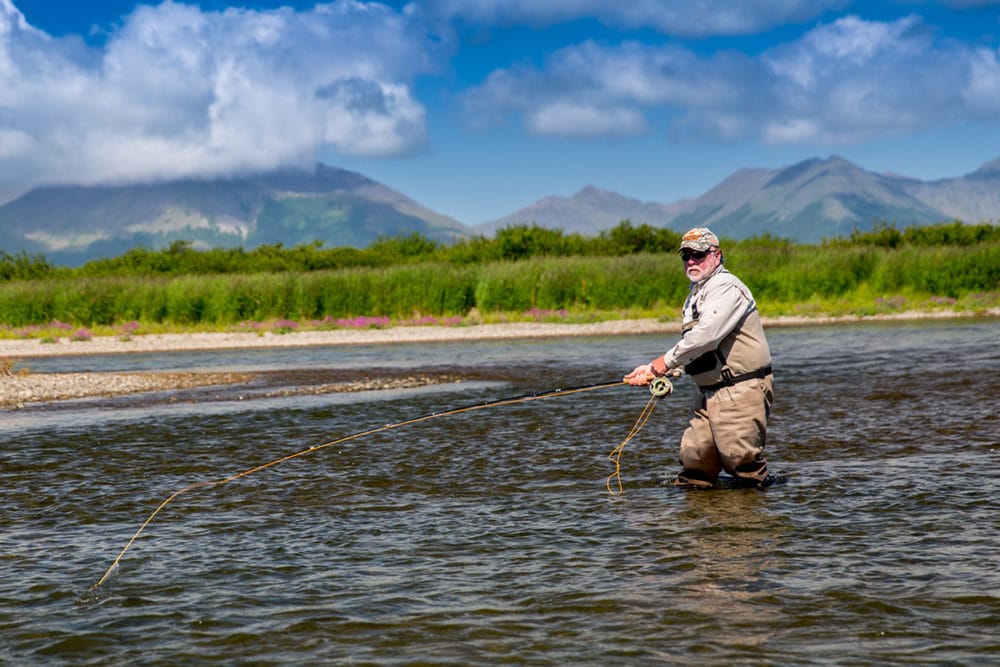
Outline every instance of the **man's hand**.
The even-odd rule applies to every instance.
[[[656,376],[653,371],[650,364],[644,364],[637,367],[631,372],[623,377],[623,381],[629,385],[638,386],[647,385]]]

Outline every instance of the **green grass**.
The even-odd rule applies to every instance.
[[[615,237],[624,254],[570,255],[532,254],[540,248],[568,248],[560,234],[522,229],[500,237],[507,245],[492,247],[485,241],[477,242],[477,253],[509,248],[513,235],[519,242],[508,258],[477,262],[442,260],[442,247],[413,238],[375,243],[371,250],[399,258],[399,262],[337,268],[200,273],[164,272],[96,276],[93,271],[45,270],[26,256],[5,256],[11,267],[24,269],[25,277],[0,279],[0,336],[86,341],[90,335],[128,336],[171,331],[272,331],[279,333],[310,329],[427,324],[459,326],[482,322],[517,321],[557,321],[576,322],[649,317],[675,320],[689,287],[676,253],[635,249],[670,246],[671,240],[637,233],[649,230],[622,225]],[[763,315],[771,317],[834,317],[944,311],[986,313],[1000,304],[1000,236],[992,227],[951,225],[915,232],[882,228],[874,233],[816,245],[800,245],[772,237],[724,244],[727,266],[751,287]],[[286,259],[300,266],[321,251],[312,246],[283,250],[276,246],[253,256],[269,258],[267,266],[280,267]],[[189,248],[175,248],[162,255],[129,251],[147,262],[178,257],[191,266],[202,266],[201,259],[219,258],[209,252],[203,257]]]

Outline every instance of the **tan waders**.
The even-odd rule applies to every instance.
[[[682,436],[680,448],[680,460],[683,470],[678,474],[675,485],[709,489],[714,485],[721,471],[725,470],[739,485],[754,488],[761,488],[769,482],[764,452],[767,424],[773,399],[772,375],[761,378],[755,378],[711,391],[699,392],[692,405],[689,425]]]

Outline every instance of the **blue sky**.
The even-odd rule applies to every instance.
[[[1000,0],[902,0],[886,2],[831,0],[425,0],[410,2],[173,2],[0,0],[0,185],[124,182],[195,176],[219,176],[322,162],[363,173],[469,225],[499,218],[548,195],[571,195],[589,184],[647,201],[667,203],[699,195],[742,167],[781,167],[809,158],[838,154],[865,168],[929,180],[961,176],[1000,156]]]

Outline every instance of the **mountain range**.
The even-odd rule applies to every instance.
[[[593,234],[615,225],[622,219],[683,231],[694,226],[708,226],[721,236],[739,239],[768,234],[807,243],[849,234],[856,228],[867,231],[877,222],[888,222],[903,227],[961,220],[968,223],[1000,221],[1000,158],[987,163],[974,172],[963,177],[930,181],[867,171],[836,155],[826,159],[812,159],[779,169],[746,168],[736,172],[699,197],[668,204],[644,202],[589,186],[570,197],[548,196],[512,214],[476,228],[482,234],[519,222],[535,222],[541,226]]]
[[[693,226],[709,226],[723,237],[738,239],[768,234],[807,243],[871,228],[877,222],[891,222],[900,227],[954,221],[996,223],[1000,218],[1000,157],[962,177],[929,181],[867,171],[838,156],[824,159],[812,159],[779,169],[748,168],[739,170],[702,195],[672,203],[645,202],[589,185],[571,197],[549,196],[498,220],[470,226],[428,209],[411,198],[358,173],[320,164],[313,172],[290,170],[237,178],[209,180],[190,179],[151,184],[86,186],[66,185],[36,187],[0,206],[0,250],[43,254],[56,264],[77,265],[95,257],[116,255],[139,245],[157,249],[178,240],[191,241],[195,247],[247,247],[279,243],[289,246],[320,241],[327,247],[346,246],[365,247],[381,236],[415,233],[446,242],[463,237],[492,234],[495,230],[515,224],[531,224],[592,236],[625,220],[682,231]]]

